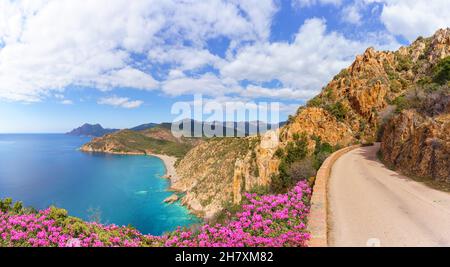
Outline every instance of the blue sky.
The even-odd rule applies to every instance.
[[[148,122],[172,121],[176,115],[170,113],[173,103],[181,101],[192,103],[194,94],[202,94],[206,102],[212,101],[223,104],[230,101],[253,102],[269,102],[276,101],[281,103],[281,119],[285,119],[315,94],[337,73],[352,62],[355,56],[370,46],[384,50],[394,50],[413,41],[417,37],[431,35],[436,29],[450,26],[450,5],[445,1],[367,0],[265,0],[158,1],[146,0],[137,1],[113,0],[78,1],[74,0],[30,0],[18,1],[0,0],[0,133],[23,132],[65,132],[86,122],[99,123],[106,127],[125,128]]]

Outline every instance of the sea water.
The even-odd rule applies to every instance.
[[[173,193],[167,191],[169,180],[161,178],[165,172],[164,164],[159,158],[148,156],[115,155],[84,153],[77,149],[90,140],[86,137],[80,137],[57,134],[0,134],[0,198],[11,197],[15,201],[22,201],[25,206],[31,206],[37,209],[43,209],[52,205],[68,210],[69,214],[90,221],[99,221],[105,224],[131,225],[143,233],[156,235],[175,229],[179,226],[188,226],[199,222],[198,218],[189,214],[187,209],[178,203],[170,205],[162,201]]]

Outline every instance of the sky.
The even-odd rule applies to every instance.
[[[301,105],[318,93],[341,69],[346,67],[368,47],[384,50],[395,50],[414,41],[418,36],[431,36],[437,29],[450,26],[450,6],[446,0],[228,0],[191,1],[187,0],[94,0],[90,1],[68,0],[0,0],[0,133],[40,133],[65,132],[84,123],[99,123],[108,128],[126,128],[149,122],[172,121],[177,115],[171,113],[172,105],[181,101],[194,104],[194,94],[202,94],[205,103],[225,103],[230,101],[255,102],[280,102],[280,119],[284,120]]]

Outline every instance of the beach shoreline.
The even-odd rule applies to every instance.
[[[96,150],[90,150],[82,147],[78,150],[82,152],[93,153],[97,153],[117,155],[123,155],[146,156],[153,156],[158,158],[163,161],[165,168],[166,172],[165,173],[162,177],[170,180],[171,184],[179,180],[180,177],[178,175],[176,171],[175,164],[177,160],[177,158],[172,156],[145,152],[123,152]]]
[[[172,184],[180,179],[176,171],[175,164],[177,160],[177,158],[175,157],[166,155],[149,153],[148,156],[153,156],[158,158],[162,160],[165,166],[166,171],[163,177],[170,180],[171,184]]]

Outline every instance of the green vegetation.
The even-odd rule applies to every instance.
[[[315,142],[315,150],[313,156],[313,167],[317,170],[318,170],[325,160],[327,158],[335,151],[339,149],[338,146],[333,147],[332,145],[326,142],[322,142],[321,138],[317,136],[312,136],[312,138]]]
[[[307,102],[307,106],[310,107],[322,107],[324,104],[324,100],[319,96],[317,96],[313,98]]]
[[[450,56],[443,59],[437,64],[433,70],[433,82],[437,83],[438,84],[443,85],[447,84],[450,80]]]
[[[250,191],[249,189],[249,193],[254,193],[260,195],[265,195],[270,193],[270,186],[267,186],[260,185],[253,187]]]
[[[15,202],[10,198],[6,198],[4,199],[0,199],[0,212],[11,212],[14,214],[19,214],[17,215],[35,213],[37,212],[34,208],[24,207],[22,202],[18,201],[19,202]]]
[[[151,151],[151,153],[160,154],[164,154],[177,157],[183,157],[192,147],[191,143],[183,142],[176,142],[153,138],[145,135],[139,132],[129,130],[125,130],[97,139],[90,143],[90,146],[95,149],[101,149],[110,143],[113,147],[113,152],[122,153],[146,153],[146,151]]]
[[[391,88],[393,92],[398,92],[398,88],[407,89],[403,94],[388,102],[390,104],[396,106],[395,113],[399,113],[408,109],[414,109],[430,114],[435,114],[440,113],[443,105],[441,102],[445,102],[445,98],[448,97],[450,82],[450,57],[446,57],[438,62],[426,76],[421,77],[414,86],[408,86],[407,82],[401,79],[399,80],[400,84],[398,84],[396,80],[391,82]]]
[[[347,68],[345,68],[341,70],[338,74],[333,77],[333,81],[336,81],[342,78],[347,78],[351,75],[350,74]]]
[[[272,176],[271,192],[285,192],[293,185],[299,181],[307,180],[316,175],[316,173],[326,158],[332,153],[338,149],[338,146],[334,147],[326,142],[322,142],[321,137],[313,136],[310,138],[315,141],[315,150],[311,153],[308,152],[308,138],[305,134],[299,135],[298,134],[293,137],[294,141],[288,143],[284,149],[278,149],[274,155],[280,159],[279,174]]]
[[[295,180],[298,177],[292,177],[290,168],[294,163],[302,160],[306,157],[308,152],[307,147],[307,138],[305,134],[300,135],[296,133],[293,137],[294,141],[288,143],[284,149],[278,149],[275,154],[280,160],[279,170],[279,174],[272,177],[271,190],[275,192],[287,192],[288,188],[295,184]]]
[[[338,121],[344,121],[345,118],[348,111],[346,107],[340,102],[335,102],[337,103],[330,104],[325,106],[325,109],[331,113]]]
[[[328,103],[322,97],[318,96],[316,96],[307,103],[308,108],[309,107],[314,107],[323,108],[332,114],[339,121],[344,121],[345,118],[347,113],[348,113],[348,109],[340,102]],[[330,90],[328,90],[326,96],[330,98],[333,98],[333,92]],[[327,101],[330,102],[332,101]]]
[[[214,217],[209,223],[214,224],[219,224],[223,225],[227,224],[230,220],[232,218],[238,213],[242,211],[242,205],[238,204],[235,204],[230,201],[226,201],[222,204],[223,208],[223,209],[217,213]]]
[[[390,104],[394,105],[396,106],[395,113],[399,113],[402,111],[411,107],[411,101],[407,99],[408,98],[404,95],[400,96],[399,96],[393,100]]]
[[[405,71],[411,70],[412,69],[414,65],[410,57],[406,56],[403,56],[398,54],[397,56],[397,60],[398,64],[396,68],[396,70],[400,72]]]

